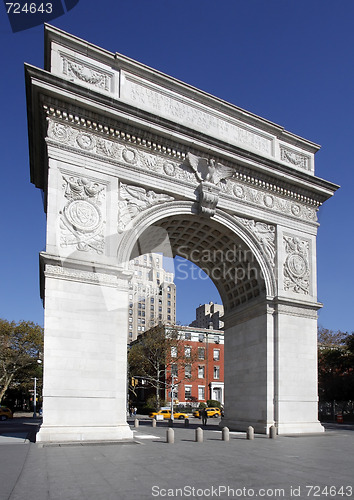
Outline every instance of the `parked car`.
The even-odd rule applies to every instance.
[[[1,406],[0,409],[0,420],[5,420],[14,418],[13,417],[13,413],[9,408]]]
[[[171,417],[171,410],[164,409],[157,412],[151,412],[149,415],[150,418],[153,418],[158,415],[162,415],[164,419],[170,419]],[[189,416],[185,413],[181,412],[176,411],[178,412],[174,412],[174,418],[177,419],[187,419],[188,417]]]
[[[220,417],[221,415],[221,411],[219,408],[215,407],[207,407],[206,409],[208,418],[216,417]],[[197,418],[201,418],[200,411],[200,409],[193,411],[193,416]]]

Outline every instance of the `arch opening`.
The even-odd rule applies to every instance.
[[[229,228],[217,221],[190,214],[179,214],[172,217],[163,217],[144,229],[137,238],[130,252],[129,260],[147,252],[158,251],[169,257],[179,256],[191,262],[203,270],[216,286],[224,306],[225,314],[229,313],[239,306],[265,298],[266,294],[266,285],[262,269],[253,250],[246,243],[242,238]]]

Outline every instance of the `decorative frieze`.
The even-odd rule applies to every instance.
[[[246,202],[256,206],[265,208],[275,212],[312,222],[317,222],[317,207],[298,202],[288,197],[285,192],[280,196],[258,187],[247,185],[245,182],[233,181],[220,186],[222,191],[240,201]],[[235,173],[235,177],[237,178],[239,174]]]
[[[139,213],[152,206],[174,200],[174,198],[168,195],[161,193],[157,193],[151,190],[148,191],[141,187],[121,183],[119,191],[119,214],[118,231],[121,232],[127,229],[132,221]]]
[[[47,141],[55,143],[65,148],[73,148],[86,155],[104,157],[106,161],[122,163],[138,169],[149,171],[159,175],[192,185],[196,185],[207,178],[212,180],[212,184],[217,185],[220,190],[218,197],[226,195],[238,201],[310,222],[316,222],[319,202],[306,196],[287,189],[281,185],[277,185],[242,173],[242,167],[236,165],[232,167],[218,163],[217,160],[199,157],[189,152],[185,153],[179,150],[167,147],[152,141],[105,126],[99,123],[44,106],[48,116],[48,136]]]
[[[112,90],[114,74],[101,68],[63,53],[59,53],[62,61],[62,74],[74,80],[78,80],[96,87],[100,90],[108,91],[108,92]]]
[[[292,165],[300,168],[304,170],[310,170],[310,159],[308,156],[301,154],[298,152],[282,145],[280,147],[281,160]]]
[[[270,156],[274,156],[274,137],[229,117],[226,119],[216,111],[192,100],[186,97],[183,98],[171,92],[158,88],[131,75],[127,75],[123,90],[123,99],[137,107],[190,127],[232,144],[256,151]]]
[[[309,258],[310,242],[295,236],[284,235],[283,240],[286,256],[283,268],[284,284],[284,290],[302,294],[308,295],[310,291],[310,265]]]
[[[109,274],[82,270],[47,264],[45,267],[45,276],[55,278],[88,283],[92,284],[103,285],[113,287],[118,287],[120,280],[118,276],[113,274]]]
[[[62,186],[64,196],[68,201],[60,213],[60,243],[61,247],[74,247],[78,250],[88,252],[92,250],[101,255],[104,250],[104,225],[105,223],[102,212],[102,203],[105,198],[105,194],[106,186],[90,180],[84,177],[67,176],[63,174],[62,178],[64,182]]]

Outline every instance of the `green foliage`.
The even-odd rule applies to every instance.
[[[354,391],[354,334],[349,334],[339,331],[335,332],[321,328],[319,329],[318,358],[319,395],[321,401],[331,401],[338,400],[347,401],[353,399]]]
[[[0,403],[6,392],[9,388],[22,386],[25,390],[33,385],[33,377],[41,377],[41,368],[37,362],[43,351],[43,328],[35,323],[27,321],[14,322],[10,322],[4,319],[0,319]]]
[[[220,402],[216,400],[210,400],[212,399],[208,400],[207,401],[207,406],[210,407],[215,408],[213,407],[220,408],[221,410],[222,406]]]

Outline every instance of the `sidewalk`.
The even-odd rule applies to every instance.
[[[193,420],[189,428],[184,428],[184,422],[177,421],[174,426],[175,444],[166,444],[167,422],[162,422],[154,429],[149,420],[142,420],[139,428],[134,429],[135,443],[79,445],[51,445],[42,447],[38,444],[28,442],[20,446],[4,443],[0,448],[1,455],[0,480],[0,500],[141,500],[164,497],[193,498],[249,498],[254,497],[291,499],[296,498],[337,498],[342,500],[351,497],[354,493],[349,487],[354,487],[354,426],[341,427],[335,424],[324,435],[293,437],[278,437],[274,440],[257,435],[254,441],[247,441],[244,433],[230,433],[230,442],[223,442],[217,424],[209,420],[204,433],[204,443],[195,443],[195,429],[201,422]]]

